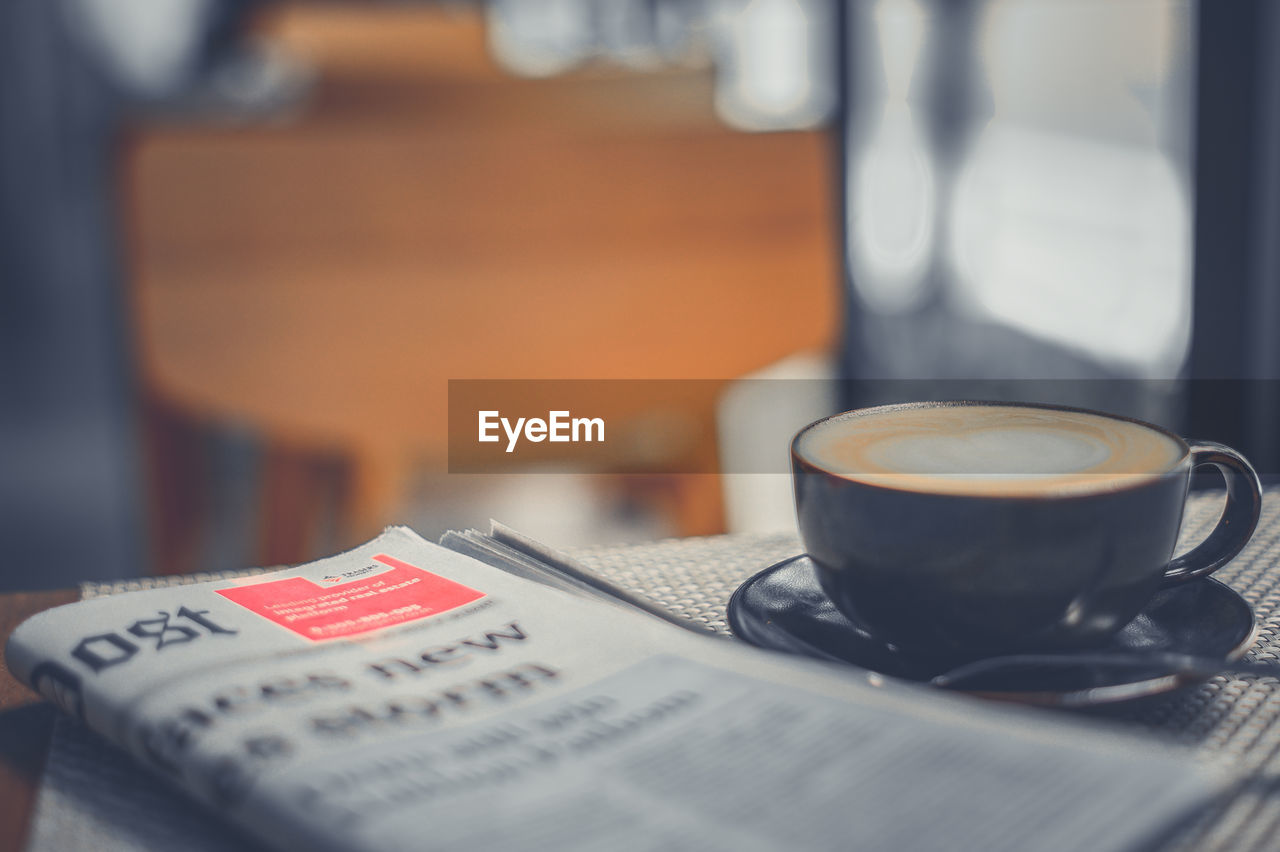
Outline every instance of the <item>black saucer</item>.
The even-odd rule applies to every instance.
[[[734,635],[756,646],[823,660],[840,662],[900,679],[925,683],[950,667],[899,651],[841,614],[821,590],[808,557],[802,554],[771,566],[748,580],[733,595],[728,606],[728,620]],[[1224,669],[1250,646],[1256,634],[1252,609],[1235,591],[1210,578],[1164,590],[1128,625],[1095,653],[1169,652],[1222,659]],[[1075,707],[1107,704],[1172,691],[1199,680],[1195,675],[1167,670],[1155,664],[1149,670],[1117,672],[1083,664],[1046,673],[1019,671],[996,679],[982,694],[1029,703]]]

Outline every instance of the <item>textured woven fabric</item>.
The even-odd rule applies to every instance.
[[[1280,849],[1280,678],[1220,675],[1197,687],[1147,701],[1139,706],[1108,711],[1108,715],[1197,748],[1205,759],[1222,762],[1241,774],[1241,789],[1223,808],[1177,836],[1172,848],[1221,850]],[[632,546],[578,550],[571,553],[597,573],[677,614],[727,634],[726,605],[731,594],[745,579],[773,564],[803,550],[794,535],[749,536],[735,535],[671,540]],[[1244,551],[1214,576],[1236,589],[1253,606],[1259,627],[1257,640],[1247,657],[1280,661],[1280,490],[1267,493],[1259,531]],[[1219,516],[1222,497],[1210,494],[1194,496],[1189,502],[1182,535],[1184,547],[1204,537]],[[145,587],[153,580],[85,587],[86,596]],[[182,582],[213,578],[194,576]]]
[[[91,581],[80,584],[80,598],[86,599],[143,590],[181,585],[189,585],[217,580],[231,579],[280,570],[283,566],[273,568],[254,568],[212,572],[200,572],[182,575],[165,575],[104,582]]]

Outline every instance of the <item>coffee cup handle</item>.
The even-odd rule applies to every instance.
[[[1244,457],[1229,447],[1211,442],[1195,442],[1191,444],[1192,469],[1208,465],[1216,466],[1225,480],[1227,500],[1219,521],[1207,538],[1189,552],[1172,560],[1164,571],[1163,586],[1172,586],[1207,576],[1234,558],[1249,540],[1258,524],[1262,501],[1261,485],[1254,469]]]

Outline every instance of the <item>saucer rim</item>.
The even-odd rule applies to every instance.
[[[1257,617],[1248,601],[1238,591],[1210,575],[1185,585],[1189,588],[1200,582],[1216,585],[1239,603],[1248,617],[1248,629],[1243,639],[1230,649],[1222,659],[1223,667],[1219,672],[1206,676],[1188,672],[1176,672],[1126,683],[1066,691],[1022,690],[943,690],[950,692],[988,699],[1028,705],[1074,709],[1109,706],[1170,693],[1218,676],[1234,662],[1242,658],[1257,640],[1260,629]],[[742,600],[749,588],[767,576],[800,559],[812,559],[806,551],[778,561],[755,573],[738,585],[730,597],[726,607],[727,622],[734,637],[754,647],[800,657],[797,651],[761,645],[748,639],[741,627]],[[848,661],[798,638],[799,643],[820,655],[809,658],[833,663],[867,673],[873,686],[881,679],[889,679],[897,683],[939,689],[928,682],[886,673]],[[872,630],[864,625],[855,625],[880,641]]]

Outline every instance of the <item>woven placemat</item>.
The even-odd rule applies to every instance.
[[[1219,675],[1195,688],[1107,713],[1112,718],[1136,725],[1195,748],[1205,759],[1223,763],[1242,776],[1239,791],[1218,810],[1175,838],[1173,849],[1240,850],[1280,849],[1280,678]],[[742,582],[770,565],[803,551],[794,534],[734,535],[668,540],[631,546],[578,549],[568,551],[600,575],[688,619],[729,635],[726,613],[728,598]],[[1254,609],[1259,627],[1257,640],[1246,657],[1264,660],[1280,660],[1280,490],[1267,492],[1258,533],[1243,552],[1214,576],[1237,590]],[[1179,550],[1203,538],[1218,518],[1223,498],[1213,493],[1193,496],[1188,503]],[[85,597],[175,582],[174,578],[149,579],[113,584],[85,584]],[[176,582],[193,582],[214,579],[216,575],[191,575]]]
[[[1145,702],[1137,708],[1111,710],[1107,716],[1154,731],[1168,739],[1193,746],[1206,760],[1221,761],[1243,777],[1238,794],[1176,839],[1173,849],[1222,850],[1280,849],[1280,678],[1219,675],[1195,688]],[[727,634],[726,608],[729,597],[742,582],[762,569],[804,550],[794,535],[753,536],[735,535],[663,541],[640,545],[582,550],[573,554],[599,574],[683,616]],[[1280,660],[1280,492],[1267,492],[1257,534],[1240,555],[1214,575],[1240,593],[1253,608],[1259,625],[1257,640],[1245,657],[1266,660]],[[1192,495],[1186,510],[1179,551],[1202,539],[1219,517],[1223,498],[1216,493]]]

